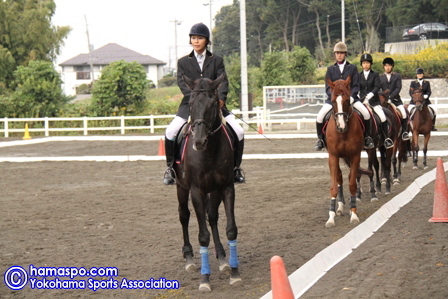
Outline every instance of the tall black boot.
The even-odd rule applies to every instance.
[[[437,131],[437,129],[435,127],[436,119],[436,115],[434,115],[432,129],[432,131]]]
[[[164,175],[164,179],[163,181],[165,185],[171,185],[175,184],[175,173],[173,168],[174,158],[174,151],[175,141],[173,141],[169,140],[165,135],[165,150],[166,158],[167,168]]]
[[[318,139],[316,142],[315,146],[315,150],[318,151],[322,151],[324,147],[323,137],[323,133],[322,131],[323,127],[323,123],[316,122],[316,127]]]
[[[239,141],[236,147],[234,154],[234,176],[235,174],[234,181],[236,183],[245,183],[245,178],[241,169],[240,166],[242,162],[242,158],[244,149],[244,138],[240,141]]]
[[[385,121],[381,123],[381,126],[382,132],[384,136],[385,140],[384,141],[384,145],[386,149],[392,148],[394,145],[393,141],[389,138],[389,135],[387,121]]]
[[[370,119],[368,120],[364,120],[365,131],[364,134],[364,148],[367,149],[371,149],[375,147],[373,140],[370,135],[371,135],[371,130]]]
[[[408,132],[408,130],[407,119],[403,119],[401,120],[402,130],[402,140],[406,141],[410,139]]]

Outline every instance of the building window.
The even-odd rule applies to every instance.
[[[91,78],[91,73],[89,72],[79,72],[79,70],[76,74],[76,79],[79,80],[90,80]]]

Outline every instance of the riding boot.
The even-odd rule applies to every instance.
[[[324,147],[323,137],[323,133],[322,131],[323,127],[323,123],[316,122],[316,127],[318,139],[316,142],[315,146],[315,150],[318,151],[322,151]]]
[[[410,139],[408,132],[408,130],[407,119],[403,119],[401,120],[402,132],[402,140],[406,141]]]
[[[432,129],[432,131],[438,131],[435,127],[436,119],[436,115],[434,115]]]
[[[371,133],[370,119],[368,120],[364,120],[365,131],[364,134],[364,148],[367,149],[371,149],[375,147],[373,140],[370,135]]]
[[[164,179],[163,181],[165,185],[171,185],[175,184],[175,173],[173,168],[174,158],[174,149],[175,141],[173,141],[169,140],[165,135],[165,150],[166,158],[167,168],[164,175]]]
[[[235,150],[234,157],[234,176],[235,174],[234,181],[236,183],[245,183],[245,178],[242,170],[240,166],[242,162],[242,158],[244,149],[244,139],[242,139],[242,140],[238,142],[237,147]]]
[[[389,137],[388,126],[387,121],[385,121],[381,123],[381,127],[382,131],[383,134],[385,139],[384,141],[384,145],[386,149],[392,148],[394,145],[393,141]]]

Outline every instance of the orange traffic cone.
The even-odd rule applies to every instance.
[[[258,128],[258,132],[259,134],[263,134],[264,133],[263,130],[262,124],[260,123]]]
[[[270,261],[271,272],[271,276],[272,298],[275,299],[294,299],[294,295],[290,284],[288,278],[284,263],[281,257],[277,256],[273,256]]]
[[[442,158],[439,157],[437,160],[436,178],[435,185],[434,200],[433,213],[433,217],[428,222],[448,222],[448,190]]]
[[[158,151],[158,156],[165,156],[165,152],[164,143],[161,137],[160,139]]]

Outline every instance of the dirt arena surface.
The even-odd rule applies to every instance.
[[[286,159],[282,160],[243,160],[243,166],[247,179],[247,184],[236,186],[236,221],[239,229],[238,248],[243,287],[229,287],[229,275],[219,273],[217,261],[211,256],[211,273],[212,293],[206,294],[197,293],[201,273],[186,273],[181,253],[182,241],[181,226],[178,219],[175,187],[162,185],[165,161],[115,162],[60,162],[0,163],[0,269],[3,274],[10,266],[19,265],[27,269],[30,264],[39,267],[117,267],[119,271],[117,279],[142,280],[163,278],[180,281],[180,290],[98,290],[94,292],[86,286],[86,290],[35,290],[27,286],[19,291],[12,291],[0,282],[0,298],[259,298],[270,290],[269,260],[274,255],[282,256],[289,275],[327,246],[342,237],[353,228],[347,216],[336,218],[336,228],[324,228],[328,216],[330,180],[327,159]],[[448,223],[427,223],[432,214],[434,183],[430,183],[407,205],[396,214],[375,234],[329,272],[301,298],[448,298]],[[0,157],[122,155],[157,155],[158,142],[138,141],[74,142],[56,142],[0,148]],[[313,152],[314,139],[246,140],[246,154],[275,153],[298,153]],[[383,204],[405,189],[413,180],[436,166],[436,157],[428,157],[429,170],[422,169],[412,170],[410,162],[403,172],[403,180],[401,186],[394,186],[390,196],[379,195],[380,202],[370,203],[367,198],[358,204],[359,217],[362,222]],[[193,208],[191,208],[190,232],[196,263],[200,265],[197,224]],[[447,150],[448,141],[446,137],[431,137],[429,150]],[[221,206],[220,223],[221,239],[228,253],[225,237],[225,215]],[[369,184],[365,177],[362,182],[365,191]],[[348,172],[344,167],[344,184]],[[213,253],[212,241],[209,252]],[[349,193],[345,183],[346,197]]]

